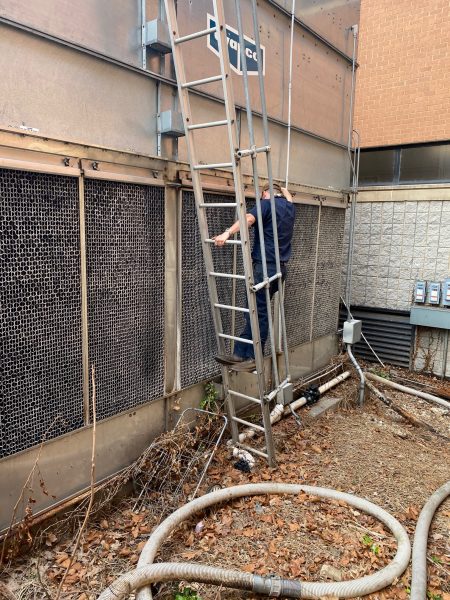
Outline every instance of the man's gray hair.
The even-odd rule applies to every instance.
[[[273,190],[275,195],[283,195],[283,193],[280,185],[276,183],[273,183]],[[263,187],[262,192],[265,192],[270,190],[270,186],[268,183]]]

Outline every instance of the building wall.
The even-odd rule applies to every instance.
[[[199,406],[205,380],[219,372],[213,359],[214,339],[205,292],[201,244],[192,242],[196,229],[185,143],[161,138],[157,126],[160,111],[177,108],[176,82],[169,58],[141,49],[140,34],[143,22],[157,17],[159,1],[147,0],[145,16],[138,2],[80,0],[75,13],[70,0],[38,0],[32,5],[24,1],[0,0],[0,68],[2,72],[2,107],[0,111],[0,213],[6,257],[15,255],[0,276],[3,352],[8,356],[0,418],[0,504],[4,507],[1,531],[35,459],[38,444],[45,438],[40,471],[56,500],[37,489],[35,511],[42,511],[87,488],[90,474],[90,422],[93,408],[90,366],[95,366],[98,426],[96,469],[98,479],[104,479],[134,460],[157,434],[173,425],[180,406]],[[306,214],[314,243],[306,276],[310,284],[306,292],[301,283],[291,292],[299,299],[289,316],[290,332],[303,328],[298,308],[304,300],[317,318],[305,345],[296,338],[290,345],[292,374],[322,368],[336,350],[340,263],[349,168],[346,145],[351,87],[350,27],[358,20],[359,0],[330,8],[328,0],[306,0],[295,24],[290,187],[297,195],[299,228]],[[285,2],[259,1],[261,42],[266,48],[266,83],[274,177],[285,177],[286,159],[290,18]],[[203,87],[192,94],[192,116],[198,122],[225,118],[220,87]],[[206,39],[198,39],[187,63],[188,79],[217,74],[218,60],[207,48]],[[184,33],[204,28],[210,1],[178,0]],[[198,161],[210,162],[217,151],[222,163],[229,143],[200,129]],[[215,172],[204,178],[206,190],[231,198],[234,184],[229,173]],[[237,109],[242,148],[249,146],[245,109]],[[249,81],[253,110],[261,104],[256,77]],[[243,102],[241,75],[231,73],[238,104]],[[243,4],[245,33],[252,35],[248,2]],[[262,145],[261,117],[254,117],[256,145]],[[227,1],[227,25],[237,26],[232,3]],[[193,343],[189,323],[195,322],[197,347]],[[252,178],[244,177],[247,191],[252,194]],[[247,158],[242,171],[251,173],[251,161]],[[326,302],[317,302],[325,289]]]
[[[368,147],[443,140],[450,139],[450,8],[448,0],[399,0],[395,2],[388,0],[361,0],[360,32],[355,112],[355,127],[360,131],[362,146]]]
[[[392,200],[392,194],[388,191],[377,191],[372,193],[385,200],[358,203],[355,228],[354,262],[352,272],[352,304],[400,310],[409,310],[411,304],[414,281],[420,279],[440,281],[450,276],[450,200],[425,200],[430,194],[430,190],[417,190],[419,196],[422,195],[423,200]],[[372,192],[360,192],[360,199]],[[435,192],[436,198],[440,196],[440,192]]]
[[[381,320],[386,311],[402,311],[407,316],[412,303],[414,283],[419,279],[430,281],[442,281],[450,276],[450,184],[437,186],[411,186],[400,188],[367,188],[360,191],[356,214],[351,302],[353,306],[373,308]],[[445,330],[416,327],[410,351],[411,366],[415,369],[440,375],[444,372]],[[450,376],[450,358],[446,359],[445,375]],[[344,252],[348,246],[348,217],[347,219]],[[347,274],[347,268],[345,264],[343,282]],[[389,327],[385,324],[379,327]]]

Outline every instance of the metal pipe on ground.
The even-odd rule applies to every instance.
[[[251,590],[256,594],[294,598],[311,598],[335,596],[342,598],[352,598],[365,595],[384,588],[403,573],[409,562],[411,550],[408,534],[400,523],[384,509],[362,498],[334,490],[312,486],[278,483],[257,483],[225,488],[198,498],[178,509],[156,528],[147,542],[141,554],[137,569],[122,576],[113,583],[100,595],[99,600],[124,600],[133,590],[138,590],[137,600],[151,600],[152,595],[148,584],[160,581],[181,580],[216,584],[237,589]],[[376,518],[388,527],[397,540],[397,552],[392,561],[381,570],[368,576],[349,581],[339,582],[307,582],[271,577],[263,577],[249,573],[221,569],[207,565],[183,563],[168,563],[152,564],[160,547],[175,528],[198,512],[215,505],[238,498],[259,495],[278,495],[287,494],[296,495],[304,493],[322,498],[341,501]]]
[[[365,380],[364,373],[362,369],[356,360],[353,354],[351,345],[349,343],[347,346],[347,352],[354,366],[358,373],[360,379],[359,392],[359,396],[358,401],[360,407],[364,404],[365,388]]]
[[[425,504],[420,514],[416,527],[414,538],[412,558],[412,575],[410,600],[424,600],[427,596],[427,542],[429,529],[434,515],[439,506],[450,494],[450,480],[436,490]]]
[[[450,411],[450,402],[436,396],[408,387],[402,385],[376,375],[372,373],[366,371],[365,374],[366,378],[377,382],[402,392],[421,398],[439,405]]]
[[[285,406],[281,404],[276,404],[275,408],[271,411],[270,420],[271,424],[278,422],[283,417],[292,414],[290,409],[295,410],[306,404],[307,401],[303,396],[293,402],[289,405]],[[333,387],[346,379],[350,376],[350,371],[346,371],[319,387],[319,393],[323,394]],[[242,443],[247,439],[256,436],[257,430],[250,428],[246,428],[239,436],[239,442]]]

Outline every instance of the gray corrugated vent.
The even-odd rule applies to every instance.
[[[315,254],[316,250],[318,207],[307,205],[296,205],[296,217],[294,230],[292,258],[289,262],[285,293],[285,310],[287,334],[289,346],[294,347],[310,340],[310,331],[314,277]]]
[[[85,187],[87,246],[89,339],[90,361],[96,365],[97,413],[100,420],[162,396],[164,389],[164,188],[87,179]]]
[[[367,339],[383,362],[390,364],[409,368],[411,351],[413,340],[413,327],[409,322],[409,312],[387,311],[358,307],[352,307],[353,318],[362,320],[362,330]],[[355,347],[355,355],[372,362],[377,360],[365,342],[361,340]],[[341,325],[346,316],[346,312],[341,308],[340,319]]]
[[[309,341],[311,330],[311,314],[313,303],[314,273],[317,236],[318,207],[298,204],[296,208],[296,218],[293,243],[293,254],[289,263],[285,297],[286,319],[289,346],[292,347]],[[336,332],[338,319],[341,268],[345,213],[341,208],[322,207],[319,239],[312,339]]]
[[[209,299],[204,265],[193,194],[186,191],[183,195],[182,222],[182,339],[181,362],[181,386],[186,387],[218,374],[220,369],[214,358],[217,349]],[[207,209],[210,236],[221,233],[235,221],[235,209],[230,206],[230,210],[221,208]],[[228,245],[213,250],[215,269],[220,272],[233,272],[233,247]],[[219,301],[230,305],[232,284],[230,280],[220,279],[217,283]],[[220,195],[206,194],[205,202],[235,202],[234,197]],[[245,307],[245,288],[243,282],[237,281],[237,304]],[[224,332],[230,333],[230,311],[222,311]],[[236,273],[243,273],[242,254],[239,248],[236,255],[238,259]],[[236,328],[238,332],[242,327],[242,316],[238,315]]]
[[[46,438],[51,438],[82,426],[83,422],[81,353],[79,221],[77,180],[73,178],[17,171],[0,170],[1,258],[0,284],[1,296],[1,354],[2,371],[0,412],[1,433],[1,456],[13,454],[39,443],[57,415],[61,416]]]

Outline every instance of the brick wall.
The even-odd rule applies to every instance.
[[[367,0],[361,0],[361,13],[359,49],[355,112],[355,126],[361,133],[362,147],[380,146],[450,139],[450,7],[449,0]]]

